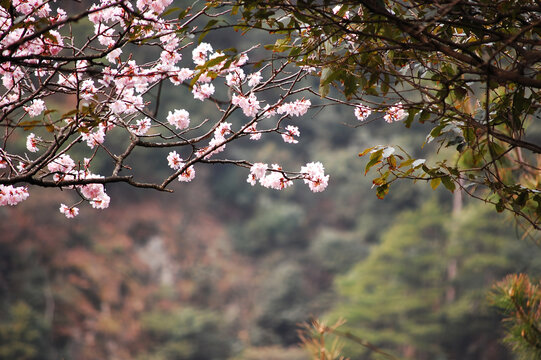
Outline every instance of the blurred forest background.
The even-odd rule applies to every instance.
[[[70,203],[69,195],[56,190],[30,189],[31,197],[19,206],[0,209],[0,359],[11,359],[288,360],[309,359],[309,354],[299,346],[298,325],[315,317],[331,323],[343,317],[349,331],[402,359],[504,360],[514,358],[500,341],[504,329],[497,311],[490,305],[489,294],[492,285],[509,273],[522,272],[535,276],[541,275],[541,249],[529,239],[523,239],[511,219],[478,202],[458,198],[444,190],[433,191],[428,184],[398,183],[384,200],[378,200],[369,178],[363,176],[365,161],[356,155],[365,148],[379,144],[400,145],[415,157],[429,157],[437,148],[420,148],[429,130],[421,126],[405,131],[402,123],[388,124],[377,118],[359,127],[351,108],[332,106],[317,108],[293,123],[302,131],[299,144],[284,144],[279,135],[261,142],[241,141],[227,150],[232,158],[279,163],[292,169],[311,161],[321,161],[332,178],[326,192],[314,194],[300,184],[281,192],[247,185],[247,170],[226,166],[198,167],[196,180],[187,184],[175,184],[173,194],[136,190],[120,185],[106,186],[112,200],[109,210],[83,209],[81,216],[68,221],[58,210],[60,202]],[[175,108],[186,108],[194,119],[212,116],[215,104],[190,100],[189,89],[170,88],[164,83],[158,117]],[[271,40],[219,31],[204,39],[216,48],[248,49],[255,43],[270,44]],[[157,179],[168,171],[165,153],[140,154],[136,170]],[[357,344],[344,342],[344,355],[356,359],[384,358]],[[254,61],[270,54],[258,49],[251,56]],[[134,48],[135,57],[145,57]]]

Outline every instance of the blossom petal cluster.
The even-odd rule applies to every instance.
[[[288,125],[285,130],[287,131],[281,135],[283,139],[285,143],[298,143],[298,141],[293,137],[298,137],[300,136],[300,132],[297,126]]]
[[[363,121],[368,118],[368,117],[372,112],[370,108],[361,104],[362,105],[357,105],[355,108],[354,113],[356,117],[359,121]]]
[[[179,170],[186,166],[184,161],[176,151],[173,151],[168,154],[167,159],[169,167],[175,170]],[[192,164],[180,173],[177,179],[182,182],[189,182],[195,178],[195,170]]]
[[[327,188],[329,179],[329,175],[325,175],[324,170],[323,164],[319,162],[312,162],[307,164],[301,168],[301,172],[304,176],[304,181],[309,187],[311,191],[316,192],[321,192]]]
[[[406,116],[406,112],[404,111],[403,106],[401,103],[399,103],[389,108],[384,116],[384,120],[388,123],[392,123],[395,122],[400,121]]]
[[[167,121],[172,125],[176,127],[176,129],[180,130],[187,129],[185,128],[189,127],[190,121],[189,113],[186,110],[182,109],[177,109],[173,112],[170,111],[167,117]]]
[[[26,150],[17,144],[19,153],[0,151],[0,168],[8,169],[3,173],[51,186],[73,191],[79,199],[97,209],[109,208],[110,198],[105,189],[106,182],[133,179],[127,174],[131,169],[124,161],[138,147],[177,148],[190,147],[192,151],[186,161],[175,150],[169,153],[167,161],[180,182],[188,182],[195,178],[194,165],[222,152],[232,140],[248,135],[251,140],[260,140],[264,134],[272,132],[280,134],[286,143],[298,143],[300,132],[296,125],[280,126],[285,117],[299,117],[305,115],[311,106],[309,98],[290,101],[290,95],[300,93],[296,90],[279,98],[268,89],[284,89],[291,81],[280,79],[283,70],[271,67],[256,69],[250,64],[247,52],[227,56],[208,43],[192,44],[187,35],[181,31],[182,21],[161,15],[174,0],[96,0],[88,8],[89,34],[84,35],[85,46],[77,52],[73,52],[73,44],[79,43],[78,34],[69,31],[69,25],[75,18],[60,8],[52,9],[62,2],[42,0],[13,0],[9,11],[0,6],[0,51],[5,58],[0,65],[0,111],[17,119],[15,134],[9,139],[26,139]],[[163,117],[151,101],[168,78],[174,86],[188,85],[191,90],[190,99],[207,100],[226,85],[230,101],[220,101],[226,96],[217,96],[213,101],[222,117],[215,119],[191,119],[187,109],[176,108]],[[304,172],[288,172],[276,164],[270,165],[255,163],[250,183],[274,189],[283,189],[292,185],[293,180],[310,180],[310,189],[319,189],[328,178],[310,167],[311,175]],[[26,188],[0,184],[0,206],[17,204],[29,196]],[[91,163],[111,158],[114,170],[107,176],[91,173]],[[127,44],[152,47],[143,61],[125,48]],[[248,119],[234,128],[228,117],[237,106]],[[77,203],[72,206],[60,203],[59,212],[70,219],[79,215]],[[76,106],[64,114],[51,107],[63,101]],[[131,143],[122,150],[124,141],[116,141],[122,136]],[[190,16],[205,16],[204,12],[187,14],[191,22]],[[181,67],[190,56],[194,64]],[[23,133],[39,124],[35,133]],[[78,158],[82,143],[85,153]],[[68,31],[60,30],[67,24]],[[270,119],[278,114],[280,119]]]
[[[289,178],[283,170],[278,164],[274,164],[269,168],[268,164],[260,163],[255,163],[251,166],[247,181],[247,182],[253,186],[258,182],[264,187],[279,190],[286,188],[292,185],[293,181]],[[301,177],[313,192],[321,192],[327,188],[329,179],[329,175],[325,175],[323,165],[319,162],[311,162],[300,168]]]
[[[28,190],[24,187],[15,187],[11,185],[6,185],[0,184],[0,206],[10,205],[11,206],[16,205],[21,202],[27,199],[29,195]]]

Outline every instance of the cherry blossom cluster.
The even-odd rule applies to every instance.
[[[401,103],[397,103],[397,104],[388,108],[383,117],[387,123],[391,123],[403,120],[407,114],[403,108],[403,106]],[[370,108],[364,105],[360,104],[355,106],[354,113],[355,117],[360,121],[366,120],[372,112]]]
[[[311,191],[318,192],[325,190],[328,185],[329,175],[325,175],[323,165],[319,162],[311,162],[302,167],[299,175],[293,175],[290,179],[278,164],[274,164],[269,168],[268,164],[260,163],[254,163],[251,167],[247,182],[253,186],[258,182],[264,187],[281,190],[292,185],[291,178],[299,178],[304,180],[304,183],[308,184]]]
[[[16,205],[22,201],[27,199],[29,195],[27,189],[24,187],[14,187],[11,185],[6,185],[0,184],[0,206],[11,205],[11,206]]]
[[[252,140],[260,140],[263,134],[278,133],[285,143],[298,144],[300,131],[297,125],[282,125],[283,121],[305,116],[311,106],[310,98],[291,99],[297,80],[315,69],[297,67],[298,76],[278,77],[286,66],[266,67],[253,71],[247,52],[227,55],[207,43],[194,44],[191,39],[189,23],[206,12],[202,11],[189,13],[184,21],[162,15],[173,0],[101,0],[87,8],[83,14],[93,26],[93,33],[83,35],[83,46],[75,48],[74,32],[66,25],[73,21],[62,8],[52,9],[54,3],[44,0],[13,0],[13,13],[0,6],[0,51],[7,60],[0,64],[0,74],[3,88],[0,92],[0,122],[6,129],[0,152],[0,206],[17,204],[28,197],[27,187],[13,187],[16,182],[58,187],[75,191],[80,199],[74,204],[60,204],[59,211],[69,219],[79,215],[78,205],[85,202],[97,209],[105,209],[111,204],[104,185],[111,181],[124,181],[136,186],[164,190],[173,179],[188,183],[195,178],[195,164],[213,161],[231,141],[246,136]],[[165,79],[175,86],[186,85],[191,89],[192,101],[214,101],[218,111],[217,119],[191,119],[188,111],[181,106],[170,110],[163,120],[149,109],[156,90]],[[252,186],[257,180],[266,188],[283,189],[291,186],[294,180],[304,180],[314,192],[323,191],[329,182],[321,163],[309,163],[298,173],[288,172],[279,166],[256,163],[250,172]],[[139,182],[120,172],[130,168],[123,163],[136,147],[175,148],[168,155],[166,160],[173,173],[161,183],[151,184]],[[128,43],[160,49],[148,53],[156,58],[141,62],[125,50]],[[91,171],[96,157],[110,157],[114,168],[110,175],[101,175]],[[109,148],[111,132],[123,137],[130,144],[116,154]],[[26,153],[9,153],[5,144],[19,141],[21,131],[26,141]],[[273,102],[264,94],[267,89],[288,89]],[[236,109],[245,116],[242,123],[225,121]],[[180,66],[186,51],[191,51],[192,67]],[[58,103],[63,101],[73,107],[71,111],[58,111]],[[246,167],[244,161],[220,160]],[[219,102],[213,96],[221,96],[230,100]],[[218,89],[227,91],[219,95]],[[86,150],[87,158],[80,154]]]

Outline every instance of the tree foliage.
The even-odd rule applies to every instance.
[[[477,206],[467,207],[461,214],[451,217],[432,201],[417,211],[407,213],[385,233],[381,244],[376,246],[366,260],[357,264],[351,271],[337,280],[338,292],[341,299],[331,312],[330,321],[343,317],[348,321],[343,326],[356,336],[378,347],[405,358],[418,359],[447,358],[478,359],[483,355],[496,359],[509,357],[499,344],[498,318],[489,305],[487,297],[493,282],[509,273],[524,269],[533,274],[539,273],[541,264],[538,260],[539,250],[532,243],[512,241],[513,233],[505,223],[494,224],[490,209]],[[352,358],[370,358],[371,351],[355,344],[346,343],[344,348]]]
[[[495,204],[497,211],[510,210],[528,220],[538,230],[541,211],[540,177],[539,108],[541,81],[539,64],[541,59],[540,36],[541,8],[536,1],[392,1],[326,1],[305,0],[296,2],[274,0],[265,2],[247,1],[234,2],[243,18],[237,29],[262,29],[281,35],[269,49],[302,65],[315,68],[320,81],[319,95],[332,101],[371,110],[370,122],[383,118],[389,122],[404,118],[406,128],[414,122],[434,124],[425,142],[437,139],[442,146],[456,148],[456,154],[430,164],[414,159],[404,151],[394,153],[383,148],[370,149],[370,158],[365,170],[377,169],[374,181],[379,198],[385,196],[391,185],[398,177],[429,181],[433,189],[442,184],[451,191],[459,188],[471,195]],[[339,90],[343,97],[332,98],[331,87]]]

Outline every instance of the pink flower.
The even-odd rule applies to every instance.
[[[68,154],[62,154],[55,159],[47,165],[48,169],[51,173],[55,173],[54,180],[56,181],[60,180],[60,174],[66,174],[72,171],[75,167],[75,163]]]
[[[26,145],[27,149],[31,152],[35,152],[39,151],[39,148],[37,147],[37,143],[42,140],[40,139],[42,138],[36,137],[34,133],[31,133],[31,134],[27,136]]]
[[[215,93],[215,89],[214,85],[210,84],[204,84],[200,85],[196,83],[193,87],[192,91],[194,98],[202,101],[208,98]]]
[[[96,183],[94,184],[89,184],[78,187],[81,193],[85,198],[90,199],[98,198],[105,191],[104,188],[103,184]]]
[[[261,82],[262,79],[261,72],[257,72],[249,75],[248,76],[248,85],[251,87],[253,87],[257,85]]]
[[[214,137],[221,138],[223,139],[225,136],[226,135],[231,133],[231,126],[232,124],[227,122],[223,122],[216,128]]]
[[[198,65],[202,65],[206,62],[207,54],[208,53],[213,51],[212,46],[209,44],[204,42],[200,44],[192,51],[192,56],[194,63]]]
[[[59,211],[67,217],[65,218],[73,218],[79,214],[79,209],[76,207],[69,207],[64,204],[61,204]]]
[[[298,127],[290,125],[286,127],[286,133],[282,133],[282,137],[285,143],[298,143],[298,140],[294,139],[294,136],[300,136],[300,133]]]
[[[173,169],[177,170],[183,167],[184,163],[182,159],[179,154],[175,151],[171,151],[167,157],[168,165]]]
[[[94,209],[104,209],[109,207],[110,199],[110,197],[104,192],[103,192],[91,200],[90,203]]]
[[[97,88],[95,87],[94,82],[92,79],[88,79],[83,81],[80,85],[80,95],[82,99],[88,100],[95,96],[97,92]]]
[[[173,113],[170,111],[167,117],[167,121],[178,129],[180,130],[184,129],[188,127],[190,123],[189,113],[186,110],[182,109],[178,109],[173,112]]]
[[[290,116],[297,116],[299,117],[305,115],[311,105],[310,100],[301,99],[303,100],[297,100],[294,102],[286,103],[279,106],[275,111],[279,114],[286,114]]]
[[[231,87],[234,86],[240,86],[242,82],[245,78],[245,74],[243,70],[240,68],[235,68],[225,77],[227,86]]]
[[[101,125],[96,131],[92,132],[82,133],[81,135],[83,140],[85,140],[90,148],[93,148],[103,143],[105,139],[105,128]]]
[[[113,50],[106,55],[106,59],[110,62],[115,64],[116,60],[120,60],[120,54],[122,53],[122,49],[121,48],[117,48]]]
[[[11,185],[6,185],[0,184],[0,206],[8,205],[13,206],[27,199],[29,195],[27,189],[24,187],[14,187]]]
[[[193,180],[195,176],[195,171],[193,165],[191,165],[186,169],[179,175],[178,180],[182,182],[189,182]]]
[[[191,70],[187,68],[181,68],[180,70],[176,70],[172,72],[171,76],[169,78],[171,82],[175,85],[179,85],[189,78],[193,77],[194,72]],[[174,68],[177,69],[179,68]]]
[[[384,117],[384,120],[388,123],[390,123],[402,120],[406,115],[406,113],[403,108],[403,104],[399,103],[398,104],[389,108],[387,112]]]
[[[246,117],[252,117],[256,116],[260,108],[259,102],[256,97],[252,92],[248,97],[242,95],[238,95],[234,94],[232,97],[232,104],[240,107]]]
[[[30,105],[29,106],[25,106],[23,107],[30,117],[35,117],[41,114],[45,109],[46,108],[43,100],[39,99],[34,99]]]
[[[11,185],[4,185],[0,184],[0,206],[10,205],[11,206],[15,205],[25,200],[29,195],[27,189],[23,187],[14,187]]]
[[[244,131],[244,133],[246,133],[250,134],[250,139],[253,140],[260,140],[262,135],[261,133],[257,132],[257,124],[255,121],[251,126],[247,127]]]
[[[361,104],[356,106],[355,107],[354,114],[359,121],[363,121],[368,118],[368,117],[371,113],[372,112],[370,108]]]
[[[260,184],[265,187],[274,189],[281,190],[290,186],[294,183],[285,177],[280,166],[274,163],[272,166],[272,171],[267,175],[260,179]]]
[[[304,182],[309,185],[310,190],[314,192],[319,192],[324,191],[328,184],[329,176],[324,174],[324,169],[323,165],[319,162],[311,162],[302,167],[300,172],[304,174]]]
[[[264,177],[268,169],[268,165],[263,163],[254,163],[250,169],[250,173],[254,175],[254,177],[258,180]]]
[[[138,120],[137,121],[135,126],[133,130],[132,129],[133,134],[140,136],[144,135],[147,133],[151,126],[151,121],[147,116],[146,118]]]

